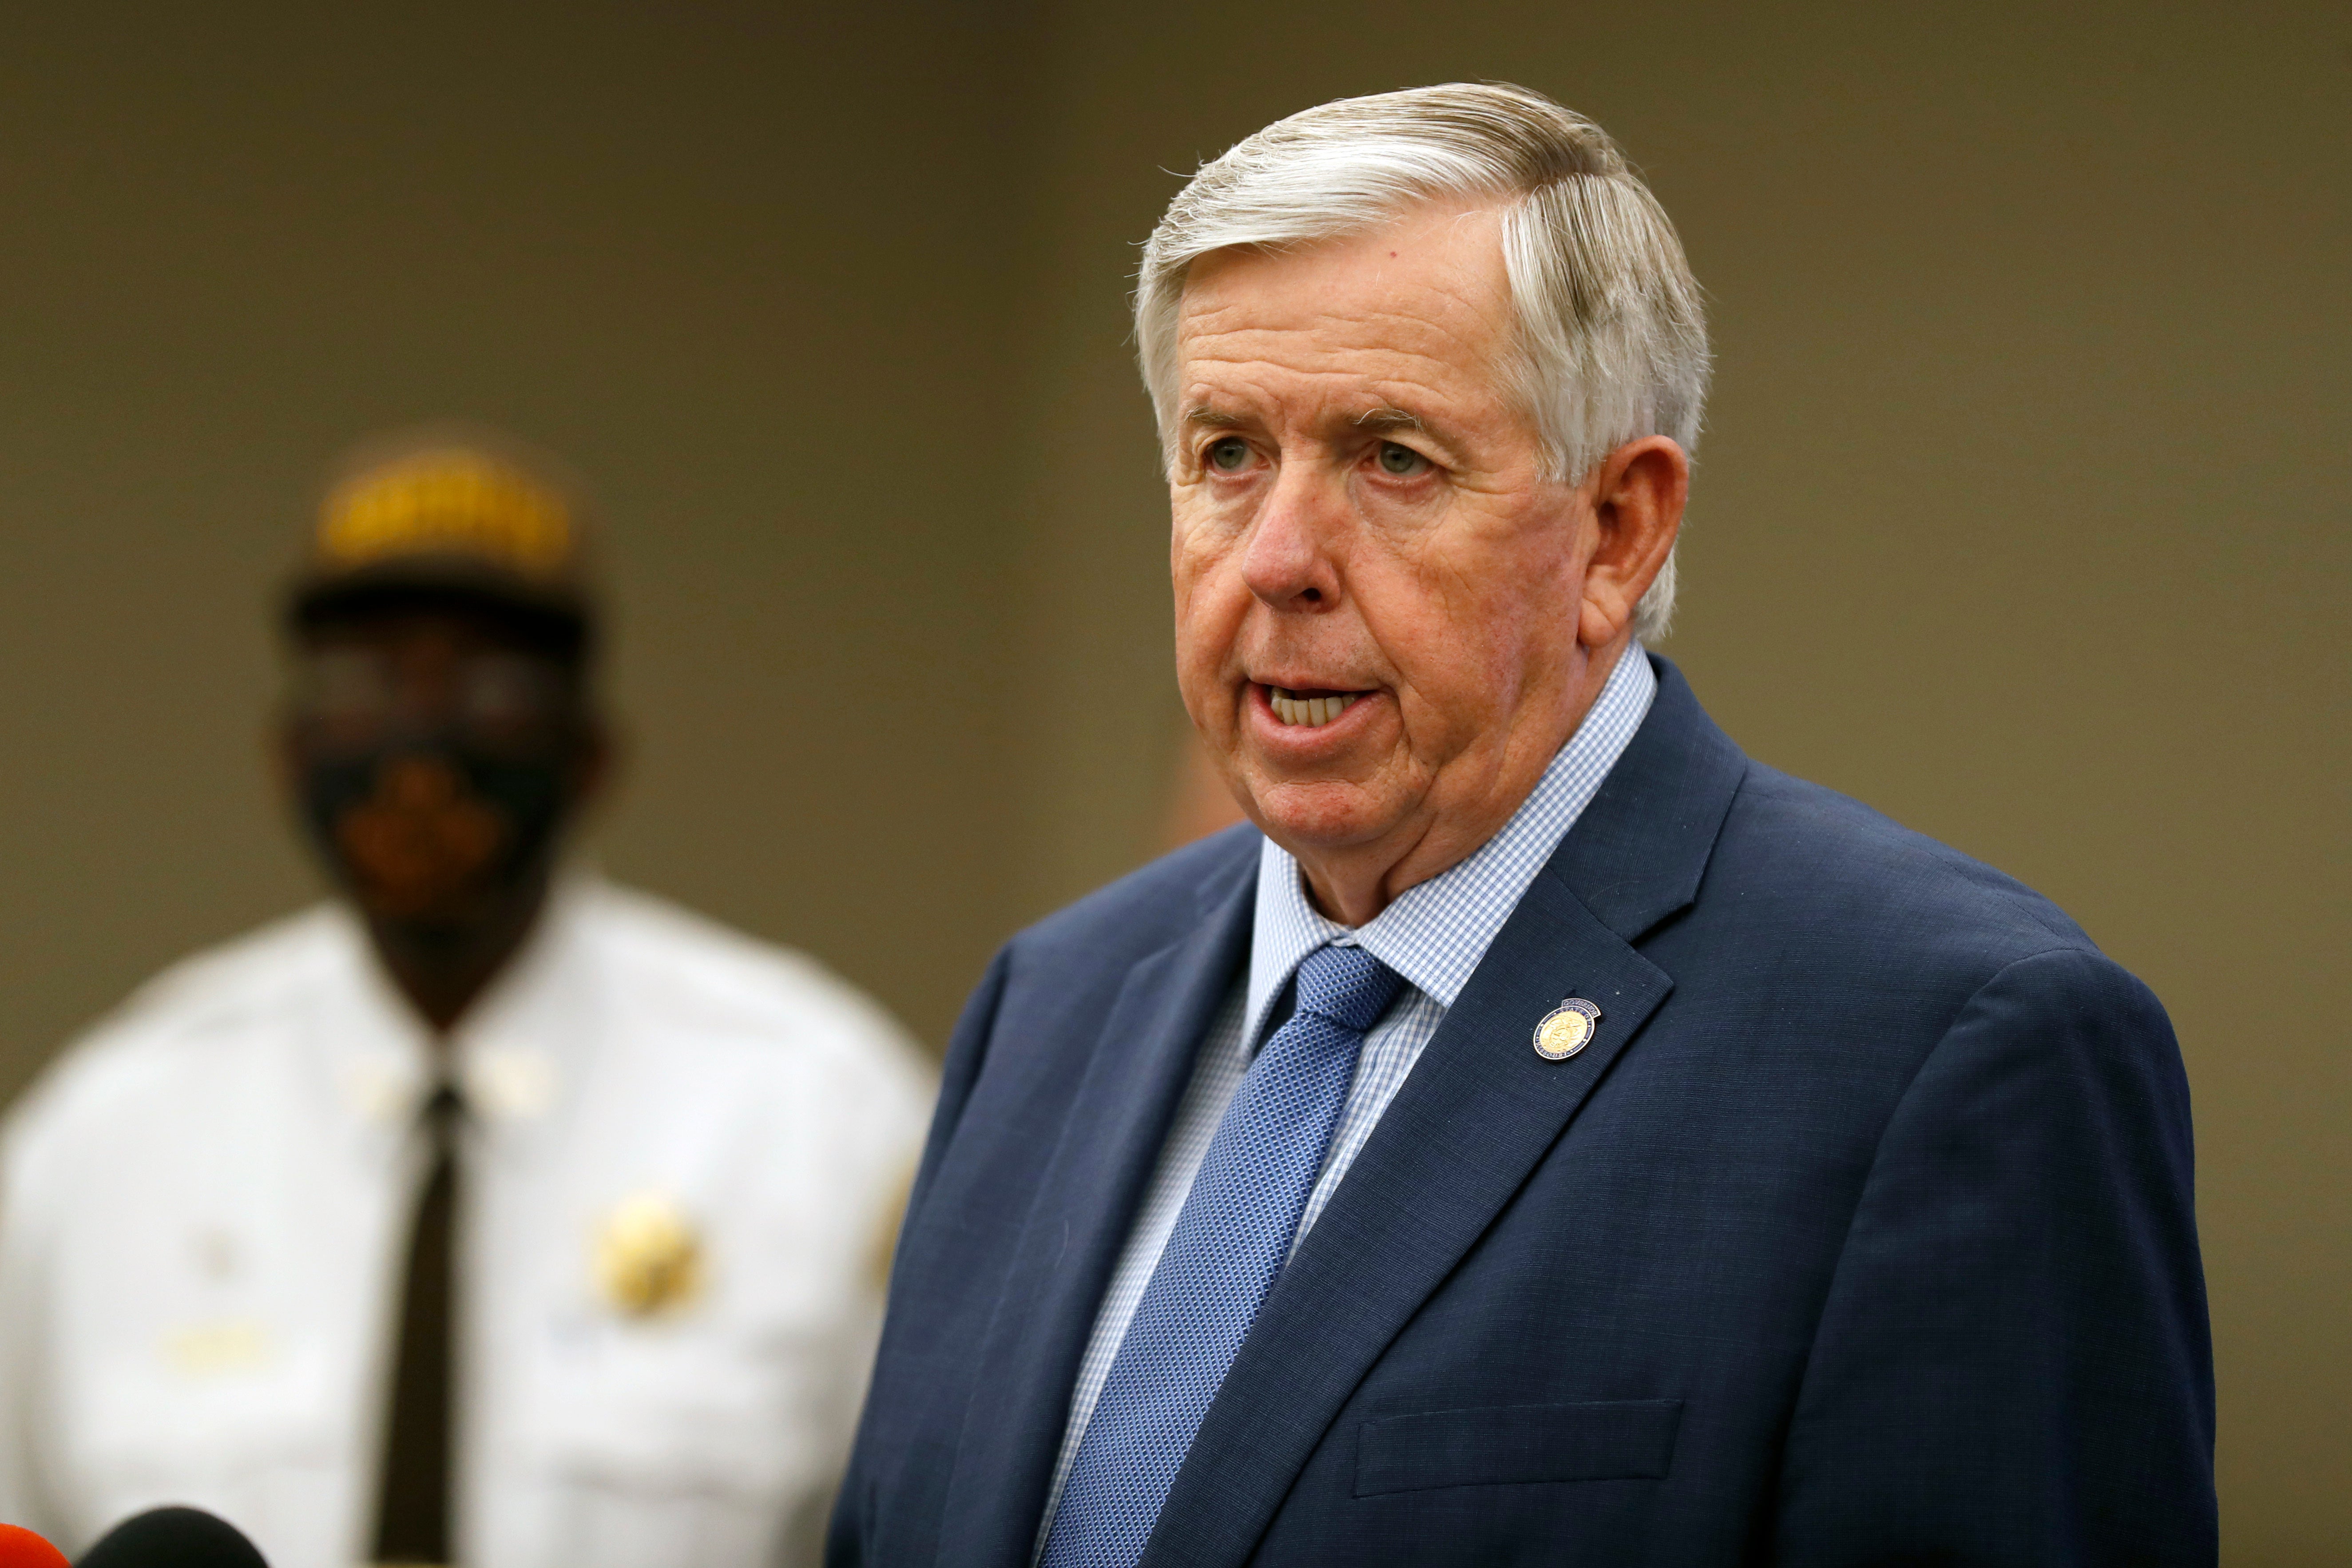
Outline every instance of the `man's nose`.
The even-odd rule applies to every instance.
[[[1307,462],[1285,464],[1253,523],[1242,563],[1244,580],[1255,595],[1274,609],[1324,610],[1339,603],[1341,577],[1332,551],[1351,520],[1348,498],[1339,479]]]
[[[406,753],[389,758],[377,769],[374,792],[379,802],[412,810],[439,809],[454,804],[467,793],[465,784],[448,760],[438,755]]]
[[[463,671],[458,664],[447,658],[425,658],[408,660],[400,668],[394,686],[394,715],[397,727],[411,734],[437,734],[448,729],[458,714]]]

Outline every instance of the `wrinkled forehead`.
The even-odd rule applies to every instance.
[[[1298,246],[1228,247],[1196,258],[1187,271],[1178,312],[1179,418],[1188,418],[1202,401],[1252,387],[1362,397],[1391,383],[1458,399],[1504,395],[1510,377],[1515,317],[1502,246],[1500,212],[1491,206],[1429,206],[1377,227]]]

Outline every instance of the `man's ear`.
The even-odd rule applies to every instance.
[[[1586,481],[1598,533],[1585,575],[1578,640],[1595,651],[1612,646],[1626,634],[1639,602],[1664,566],[1677,537],[1688,493],[1691,463],[1679,445],[1668,437],[1654,435],[1625,444],[1604,458]]]
[[[283,711],[273,715],[262,736],[262,747],[266,770],[281,803],[299,808],[301,787],[301,767],[290,722]]]
[[[610,721],[601,712],[591,710],[581,721],[578,746],[572,763],[570,816],[576,818],[598,805],[613,785],[618,762],[619,743]]]

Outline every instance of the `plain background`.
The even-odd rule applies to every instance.
[[[2352,11],[2251,6],[1287,5],[1223,14],[1071,5],[818,8],[415,5],[363,12],[226,1],[204,8],[57,7],[12,18],[0,75],[0,1093],[159,964],[317,895],[263,775],[259,737],[278,679],[269,616],[320,468],[348,439],[443,414],[485,418],[569,456],[602,492],[620,616],[614,685],[634,754],[598,852],[614,872],[824,958],[885,998],[934,1047],[998,940],[1150,853],[1182,734],[1167,658],[1164,508],[1123,311],[1136,247],[1187,169],[1271,119],[1327,98],[1461,77],[1520,80],[1601,119],[1653,178],[1710,294],[1719,370],[1685,546],[1681,626],[1667,645],[1717,718],[1759,759],[1843,789],[2046,890],[2166,999],[2193,1077],[2220,1382],[2226,1558],[2237,1565],[2352,1559],[2352,1074],[2346,1058],[2347,528],[2352,476]]]

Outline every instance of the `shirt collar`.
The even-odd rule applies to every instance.
[[[1591,709],[1547,767],[1534,789],[1494,837],[1457,865],[1406,890],[1364,927],[1349,928],[1321,916],[1308,900],[1297,860],[1269,838],[1262,843],[1247,992],[1248,1039],[1255,1048],[1272,1008],[1303,959],[1324,945],[1360,945],[1444,1008],[1449,1009],[1535,877],[1572,826],[1645,718],[1658,684],[1646,655],[1635,643],[1621,658]]]
[[[563,1058],[587,1047],[598,973],[585,928],[604,884],[594,872],[583,869],[560,875],[530,935],[450,1034],[449,1060],[471,1108],[488,1122],[530,1121],[546,1114],[563,1085]],[[432,1088],[437,1063],[429,1030],[380,965],[361,920],[341,907],[331,916],[338,932],[337,964],[321,1001],[331,1013],[319,1032],[338,1057],[341,1100],[366,1121],[404,1126]]]

